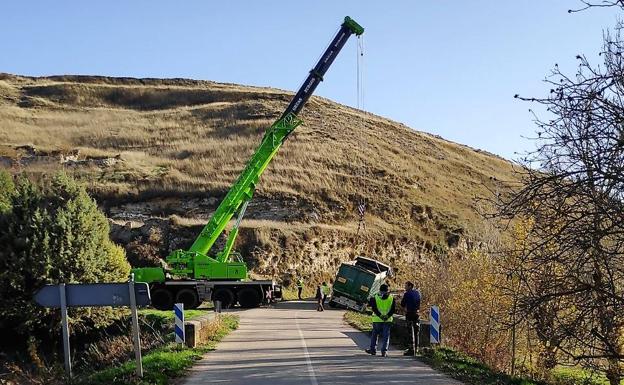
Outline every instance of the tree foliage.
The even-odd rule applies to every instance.
[[[3,213],[7,211],[11,208],[11,197],[15,191],[15,187],[12,176],[6,171],[2,170],[0,173],[0,213]]]
[[[94,200],[89,197],[84,187],[62,173],[39,185],[35,184],[24,177],[20,177],[12,194],[3,194],[0,200],[6,199],[11,206],[0,217],[0,244],[4,245],[0,251],[0,328],[6,330],[10,328],[25,336],[34,333],[58,333],[58,311],[39,307],[32,300],[34,293],[45,284],[126,281],[130,269],[122,249],[109,240],[109,226],[106,218],[98,209]],[[84,309],[75,309],[69,314],[74,332],[86,326],[105,326],[119,316],[119,311],[111,309]]]

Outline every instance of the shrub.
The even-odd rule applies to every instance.
[[[65,175],[59,174],[37,186],[24,177],[19,178],[14,193],[8,195],[9,209],[0,215],[0,242],[3,246],[0,252],[0,329],[13,329],[18,336],[33,335],[58,335],[59,311],[37,307],[32,298],[34,293],[45,284],[125,281],[130,270],[122,249],[110,241],[108,221],[98,209],[94,200],[89,197],[84,187]],[[108,325],[122,314],[119,309],[103,308],[72,309],[70,316],[73,332],[81,331],[87,326],[99,327]]]

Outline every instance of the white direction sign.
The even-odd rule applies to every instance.
[[[70,307],[131,306],[129,288],[128,283],[97,283],[95,284],[65,284],[66,302],[66,306]],[[46,285],[35,294],[34,299],[40,306],[55,308],[61,308],[61,303],[59,285]],[[146,283],[134,282],[134,288],[137,306],[146,306],[150,304],[150,294],[148,284]]]

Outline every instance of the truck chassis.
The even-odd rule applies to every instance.
[[[151,283],[150,288],[152,304],[155,308],[162,310],[171,310],[174,303],[183,303],[185,309],[194,309],[200,306],[204,301],[220,301],[222,308],[229,308],[237,305],[243,308],[253,308],[265,304],[269,304],[281,298],[281,287],[272,280],[237,281],[174,280],[170,280],[163,283]]]

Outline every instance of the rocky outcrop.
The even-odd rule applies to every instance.
[[[313,283],[332,279],[339,265],[360,255],[371,257],[393,266],[397,282],[411,277],[416,269],[426,268],[427,264],[441,255],[468,250],[473,246],[458,234],[453,234],[453,244],[448,246],[433,244],[425,240],[388,236],[384,234],[364,234],[359,236],[349,227],[294,223],[284,226],[276,226],[272,223],[266,225],[243,222],[237,243],[237,248],[243,256],[253,276],[257,278],[275,278],[286,284],[290,284],[295,276],[301,275],[305,277],[307,282]],[[172,250],[189,247],[203,226],[203,223],[192,225],[179,223],[179,218],[173,217],[164,219],[154,218],[143,221],[111,221],[111,236],[113,240],[125,246],[131,263],[135,266],[159,266],[159,257],[164,257]],[[218,241],[215,248],[224,247],[226,233]]]

